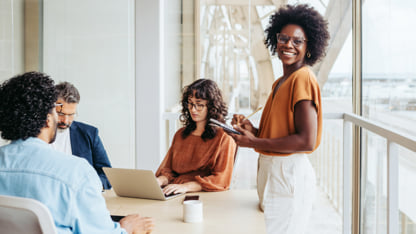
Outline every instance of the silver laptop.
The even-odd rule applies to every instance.
[[[168,200],[182,195],[184,194],[177,194],[166,196],[164,194],[156,179],[155,174],[151,170],[131,169],[117,168],[113,168],[103,167],[103,169],[116,194],[121,197],[130,197],[146,199],[161,200]]]

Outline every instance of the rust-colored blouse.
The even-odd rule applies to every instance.
[[[317,134],[316,143],[314,150],[319,146],[321,140],[322,128],[322,111],[321,98],[319,86],[315,76],[308,66],[305,66],[292,73],[276,92],[274,97],[270,94],[263,111],[257,136],[261,138],[277,138],[287,136],[296,133],[294,116],[295,106],[299,101],[306,100],[311,100],[314,104],[316,108],[318,121],[317,126]],[[267,155],[274,156],[286,156],[291,154],[287,154],[271,152],[256,149],[257,152]],[[281,78],[273,83],[272,92],[273,91]],[[304,152],[308,154],[312,152]]]
[[[192,181],[200,183],[203,191],[220,191],[227,190],[230,186],[236,148],[236,144],[232,138],[219,127],[216,135],[213,139],[209,139],[205,141],[199,136],[190,135],[185,138],[182,138],[183,127],[175,133],[172,144],[159,168],[156,173],[156,176],[165,176],[169,179],[169,184],[180,184]]]

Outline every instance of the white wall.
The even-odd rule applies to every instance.
[[[1,83],[15,75],[23,72],[24,61],[23,52],[24,43],[23,22],[23,0],[0,0],[0,83]],[[0,136],[0,146],[8,143],[8,141],[4,140]]]
[[[23,14],[24,8],[23,0],[1,0],[0,3],[0,83],[11,77],[15,75],[23,72],[24,60],[23,52],[24,42]]]
[[[113,167],[135,168],[135,150],[134,146],[135,130],[134,49],[134,0],[117,1],[109,0],[61,0],[57,1],[49,0],[44,0],[44,42],[43,47],[44,59],[43,64],[44,72],[50,75],[56,82],[68,81],[74,84],[80,91],[81,99],[78,110],[79,114],[77,120],[89,123],[97,127],[100,131],[100,135],[112,163]]]
[[[168,133],[165,120],[163,120],[163,112],[169,110],[179,102],[181,91],[181,22],[181,1],[177,0],[156,0],[152,1],[142,0],[136,0],[136,115],[136,150],[137,154],[136,167],[145,169],[156,170],[163,159],[167,151],[166,141],[168,140]]]
[[[163,80],[164,92],[163,96],[164,100],[164,105],[163,110],[167,112],[176,111],[178,110],[182,91],[182,82],[181,84],[182,77],[181,64],[183,59],[181,54],[183,46],[181,17],[182,11],[181,4],[181,0],[165,0],[163,8],[164,14],[164,22],[162,26],[164,50],[163,52],[164,66]],[[166,153],[171,143],[168,130],[167,123],[162,120],[162,123],[165,131],[161,137],[165,137],[161,141],[160,163],[164,158]]]
[[[100,135],[114,167],[137,168],[156,170],[167,151],[166,143],[167,139],[166,124],[162,117],[163,113],[169,110],[179,102],[182,86],[181,81],[181,0],[124,0],[120,1],[108,0],[59,0],[43,0],[43,7],[43,66],[43,71],[51,76],[56,82],[69,81],[77,87],[81,94],[77,120],[95,125],[100,131]],[[10,27],[12,14],[4,9],[12,9],[11,0],[8,6],[2,7],[7,1],[0,1],[1,19],[7,18],[3,26]],[[14,56],[22,61],[19,73],[23,72],[23,47],[14,51]],[[24,31],[21,23],[13,29],[7,28],[11,32]],[[16,72],[8,71],[6,78],[12,77]],[[23,18],[23,7],[20,7],[20,18]],[[0,41],[0,47],[9,43]],[[13,66],[7,63],[5,67],[9,69]],[[4,57],[10,63],[9,54]],[[22,0],[13,2],[22,5]],[[8,40],[13,37],[9,35]]]
[[[164,36],[163,40],[164,46],[164,65],[165,63],[164,72],[164,86],[166,87],[164,96],[165,104],[165,109],[166,111],[170,110],[179,103],[181,96],[181,60],[182,38],[181,15],[181,0],[165,0],[164,7],[164,22],[163,26]]]
[[[161,141],[164,137],[164,123],[162,120],[164,101],[163,97],[164,89],[163,81],[164,67],[163,29],[162,27],[164,18],[163,7],[163,0],[156,0],[152,1],[142,0],[137,0],[135,8],[136,10],[136,23],[135,27],[136,33],[136,146],[136,168],[156,170],[160,162],[160,157],[164,150]]]

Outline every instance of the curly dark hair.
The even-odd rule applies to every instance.
[[[188,86],[184,88],[181,102],[182,106],[182,113],[180,117],[180,121],[184,124],[185,128],[182,134],[182,137],[185,138],[190,135],[192,131],[196,130],[196,123],[192,119],[187,105],[189,97],[193,97],[204,100],[208,101],[207,106],[208,109],[207,118],[208,119],[212,118],[221,122],[225,123],[225,119],[228,113],[227,106],[223,99],[221,91],[215,82],[211,80],[207,79],[198,79]],[[214,138],[217,132],[217,128],[213,126],[209,125],[209,121],[206,122],[205,130],[201,136],[202,140],[210,139]]]
[[[45,125],[48,113],[52,113],[57,97],[54,85],[54,81],[47,75],[39,72],[28,72],[9,79],[4,82],[0,87],[0,127],[1,135],[4,139],[11,140],[26,139],[30,137],[37,137],[40,133],[41,130]]]
[[[311,55],[309,59],[306,55],[305,58],[305,64],[312,66],[324,56],[326,48],[328,45],[329,34],[328,29],[328,23],[319,12],[307,4],[301,4],[297,5],[286,5],[278,9],[274,14],[270,16],[269,25],[265,30],[266,36],[265,43],[274,56],[276,54],[277,42],[277,35],[282,29],[284,27],[289,24],[294,24],[302,27],[307,37],[307,50]]]

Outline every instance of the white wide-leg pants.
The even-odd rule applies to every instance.
[[[304,234],[311,212],[315,194],[315,173],[306,154],[295,154],[288,156],[269,156],[260,154],[258,162],[257,189],[260,202],[260,207],[264,212],[267,234]]]

